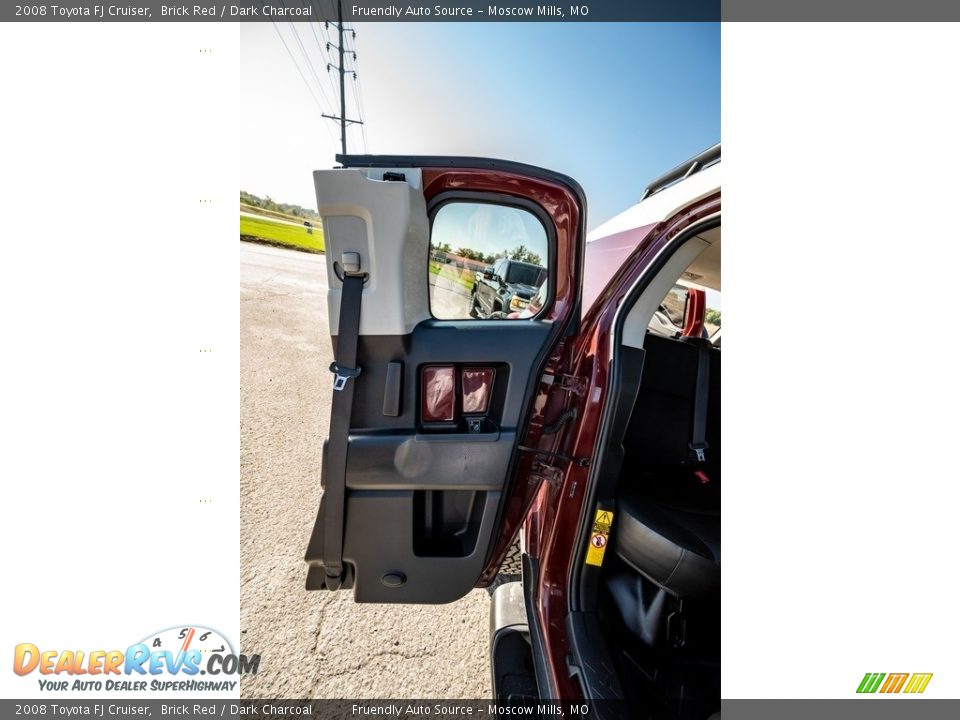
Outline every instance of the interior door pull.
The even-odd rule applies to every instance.
[[[387,363],[387,370],[384,387],[383,407],[382,412],[383,416],[398,417],[401,413],[402,382],[403,368],[403,363],[398,361]]]

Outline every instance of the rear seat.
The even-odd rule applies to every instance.
[[[689,449],[696,385],[698,349],[696,342],[668,339],[647,334],[641,387],[624,443],[625,453],[624,470],[618,492],[618,516],[614,531],[615,549],[619,557],[654,583],[676,597],[703,596],[718,592],[720,579],[720,351],[710,348],[706,462],[691,466]]]

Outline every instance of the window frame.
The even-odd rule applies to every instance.
[[[460,191],[454,190],[438,194],[426,205],[429,230],[428,247],[433,248],[433,235],[434,221],[438,213],[445,205],[458,202],[462,203],[487,204],[527,211],[539,222],[545,233],[547,260],[546,270],[547,296],[543,305],[537,313],[527,318],[514,318],[510,321],[533,321],[541,319],[551,308],[555,299],[557,270],[555,259],[557,255],[557,244],[555,228],[546,210],[534,201],[502,193],[475,191]],[[508,320],[508,318],[489,320],[471,317],[457,318],[440,318],[433,313],[433,298],[428,288],[428,307],[432,321],[443,322],[486,322]],[[493,265],[494,277],[499,275],[499,268],[510,258],[497,258]],[[429,284],[429,252],[425,270]]]

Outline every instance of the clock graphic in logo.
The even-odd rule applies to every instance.
[[[150,635],[140,641],[150,648],[151,652],[166,651],[171,652],[174,657],[192,650],[200,651],[201,657],[206,658],[213,654],[233,654],[233,648],[228,640],[215,630],[201,626],[180,626],[169,628]]]

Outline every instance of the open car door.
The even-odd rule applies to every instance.
[[[530,166],[486,159],[442,157],[337,156],[343,167],[314,173],[319,212],[322,217],[329,286],[328,309],[336,361],[331,368],[334,392],[329,436],[324,446],[323,496],[307,552],[307,589],[353,589],[357,602],[434,603],[454,601],[473,589],[490,561],[498,561],[517,526],[518,506],[508,502],[514,482],[527,484],[532,452],[527,452],[529,419],[543,409],[533,407],[547,361],[563,336],[577,331],[586,208],[581,188],[568,177]],[[478,280],[492,284],[499,310],[483,320],[472,317]],[[497,262],[503,276],[492,276],[490,266],[503,257],[521,262]]]

